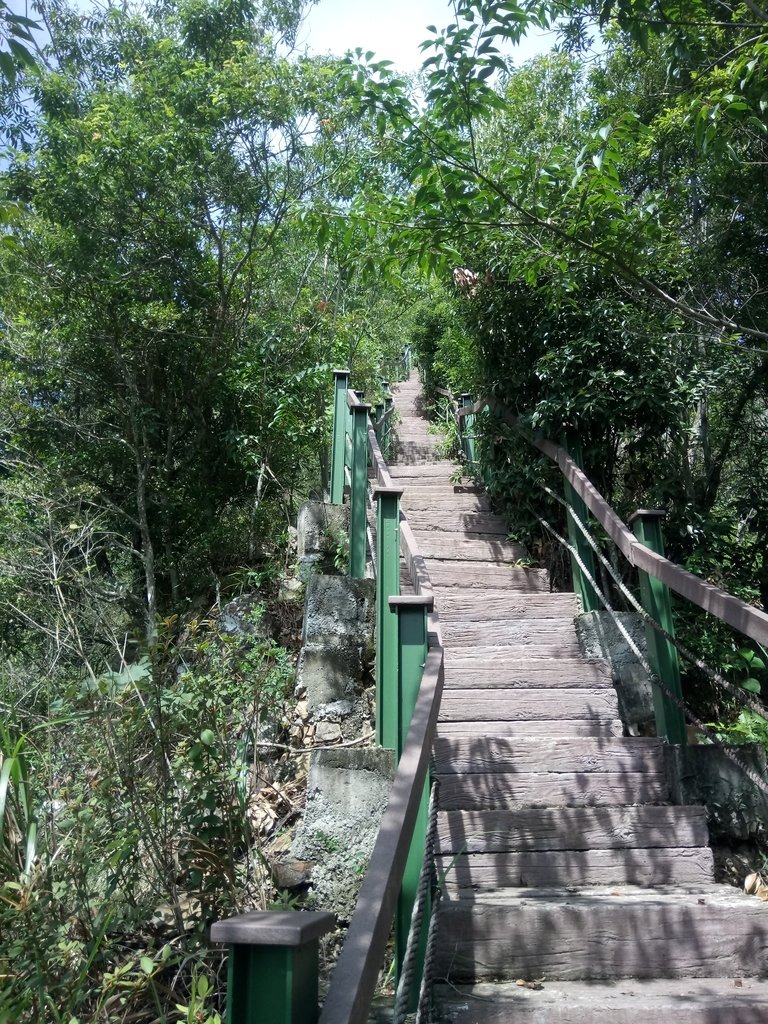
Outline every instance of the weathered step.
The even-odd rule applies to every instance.
[[[439,801],[441,810],[482,809],[524,807],[574,807],[635,804],[664,802],[670,797],[666,774],[645,772],[603,772],[587,774],[579,772],[541,773],[504,773],[459,775],[436,773],[440,783]]]
[[[606,688],[556,688],[493,690],[452,688],[443,693],[439,721],[542,720],[575,719],[598,720],[619,718],[616,691]]]
[[[437,600],[439,594],[450,588],[479,589],[514,590],[520,593],[549,593],[549,577],[546,570],[518,568],[507,565],[491,565],[470,561],[448,561],[432,557],[427,564]]]
[[[439,598],[440,616],[443,621],[454,619],[466,621],[481,621],[505,618],[511,620],[522,618],[560,618],[573,620],[578,611],[575,595],[570,593],[551,593],[521,598],[493,591],[483,594],[446,593]],[[409,514],[409,521],[413,524],[413,517]]]
[[[468,891],[494,891],[500,887],[529,886],[557,886],[627,884],[647,887],[670,884],[695,884],[714,881],[714,865],[712,851],[706,847],[669,848],[537,851],[462,854],[436,857],[436,868],[444,889],[459,894]]]
[[[441,477],[447,484],[451,477],[459,468],[456,463],[446,460],[438,460],[421,467],[416,467],[393,465],[389,467],[392,480],[403,481],[415,478],[419,481],[427,477]]]
[[[666,847],[702,847],[708,844],[707,811],[701,806],[649,806],[586,808],[546,808],[536,809],[439,812],[437,822],[437,851],[442,854],[461,852],[558,851]]]
[[[473,560],[495,564],[518,562],[528,555],[524,545],[498,540],[466,540],[463,534],[444,532],[437,534],[433,531],[414,531],[418,547],[424,557],[445,560]]]
[[[706,885],[647,888],[609,885],[576,890],[552,889],[505,889],[493,894],[477,893],[471,898],[443,898],[439,911],[437,975],[458,982],[498,977],[567,980],[630,978],[763,977],[768,973],[768,916],[764,902],[726,885]]]
[[[436,516],[434,510],[409,510],[407,514],[409,523],[414,531],[447,531],[461,533],[467,535],[480,534],[506,537],[507,533],[506,521],[501,517],[490,513],[455,511],[446,511]]]
[[[438,722],[437,736],[485,736],[489,735],[502,736],[543,736],[547,737],[560,736],[572,737],[577,736],[605,737],[623,735],[623,724],[618,718],[608,719],[577,720],[573,719],[557,720],[529,720],[515,721],[490,719],[475,721],[460,721]]]
[[[480,983],[472,986],[442,985],[434,987],[434,1024],[647,1024],[650,1020],[674,1024],[764,1024],[768,1019],[768,982],[743,977],[739,972],[738,977],[690,979],[669,979],[648,981],[628,980],[597,982],[566,982],[545,980],[540,988],[526,988],[513,983]]]
[[[585,659],[578,657],[537,658],[533,656],[517,659],[493,657],[489,658],[478,657],[470,650],[458,653],[447,650],[445,654],[445,686],[467,689],[512,689],[544,687],[565,688],[580,688],[589,687],[612,688],[613,682],[610,663],[599,659]],[[446,625],[443,617],[442,602],[437,601],[444,630]]]
[[[658,738],[638,737],[607,739],[576,738],[572,739],[560,738],[547,741],[541,738],[527,739],[489,736],[484,738],[452,737],[436,737],[433,749],[435,769],[438,773],[464,775],[476,773],[562,773],[649,772],[659,774],[665,772],[661,742]]]
[[[576,634],[573,619],[554,618],[509,620],[466,621],[449,618],[443,625],[443,637],[449,649],[476,648],[507,648],[513,646],[531,647],[531,655],[543,657],[543,649],[552,652],[553,657],[560,655],[576,658],[581,650]]]
[[[483,489],[469,481],[460,483],[451,481],[448,475],[443,477],[425,475],[419,478],[412,476],[405,479],[399,479],[396,485],[414,489],[418,488],[419,492],[432,497],[465,495],[469,494],[478,495],[484,494]],[[413,466],[409,468],[421,468]]]

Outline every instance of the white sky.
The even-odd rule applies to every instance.
[[[452,21],[452,4],[447,0],[322,0],[308,12],[297,42],[300,49],[306,47],[311,53],[341,55],[360,46],[364,51],[373,50],[377,58],[392,60],[400,72],[417,71],[426,55],[419,50],[419,44],[428,37],[426,26],[431,24],[443,28]],[[535,55],[549,50],[555,41],[555,33],[538,33],[511,52],[517,66]]]

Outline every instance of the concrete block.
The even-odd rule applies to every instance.
[[[371,580],[351,579],[347,577],[314,575],[308,582],[306,596],[303,643],[297,671],[297,687],[305,693],[308,707],[314,716],[322,706],[357,699],[367,685],[374,654],[375,583]],[[354,710],[351,706],[343,712],[351,715]]]
[[[366,866],[376,838],[394,774],[394,752],[377,748],[340,748],[312,751],[308,781],[305,814],[294,840],[292,856],[299,860],[313,862],[312,878],[313,904],[316,908],[335,911],[342,921],[348,921],[353,911]]]
[[[349,506],[340,506],[314,501],[308,501],[303,504],[299,510],[297,518],[297,552],[300,565],[299,577],[306,582],[315,572],[334,572],[333,558],[334,537],[340,537],[348,532]]]
[[[746,840],[764,832],[768,827],[768,798],[719,747],[709,744],[681,746],[664,744],[664,749],[673,803],[679,804],[702,804],[707,806],[710,831],[714,840]],[[729,748],[737,758],[764,777],[768,763],[766,752],[759,744],[743,744]]]
[[[586,657],[606,659],[611,665],[613,680],[618,694],[620,715],[624,724],[634,732],[639,725],[646,731],[655,730],[655,719],[650,678],[614,622],[613,616],[606,612],[595,611],[576,616],[576,629],[581,648]],[[640,651],[646,655],[645,626],[641,617],[635,613],[614,613]]]

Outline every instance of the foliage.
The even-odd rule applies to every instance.
[[[15,1020],[114,1018],[116,1014],[170,1012],[185,989],[197,1014],[211,988],[200,963],[210,920],[265,901],[264,876],[251,815],[251,800],[260,780],[257,741],[263,723],[282,719],[282,702],[294,675],[286,652],[264,637],[257,607],[250,633],[236,636],[222,632],[213,620],[190,621],[180,636],[176,620],[165,622],[153,652],[104,672],[56,672],[55,685],[46,695],[30,693],[22,677],[7,675],[1,697],[9,722],[2,731],[2,753],[0,795],[3,818],[1,921],[5,954],[13,960],[13,982],[4,989],[3,1011]],[[170,920],[159,929],[152,922],[159,906]],[[207,970],[216,969],[217,958],[207,953]]]

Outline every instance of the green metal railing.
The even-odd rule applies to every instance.
[[[334,411],[330,499],[340,505],[348,495],[350,510],[350,576],[361,577],[367,572],[369,476],[371,501],[376,504],[376,545],[371,557],[376,579],[376,742],[395,751],[397,767],[388,802],[353,917],[320,1014],[318,1003],[318,940],[336,923],[332,913],[254,912],[214,924],[211,938],[229,945],[227,1024],[317,1024],[361,1024],[366,1021],[393,926],[399,1015],[425,1005],[424,968],[428,937],[435,930],[429,927],[431,866],[425,871],[429,809],[429,764],[443,684],[443,651],[428,572],[400,506],[401,489],[394,486],[385,461],[393,440],[393,400],[388,381],[382,382],[385,396],[373,416],[361,393],[350,390],[348,370],[334,370]],[[401,553],[415,594],[400,595]]]
[[[450,391],[439,389],[453,409],[465,459],[474,468],[476,461],[475,443],[480,417],[492,411],[558,466],[563,476],[564,497],[557,499],[565,506],[569,540],[559,537],[550,524],[541,519],[542,525],[569,550],[574,588],[585,612],[603,608],[612,613],[609,601],[598,583],[597,560],[604,562],[610,576],[613,567],[601,556],[599,546],[589,534],[593,516],[638,574],[641,600],[636,604],[645,622],[648,657],[657,734],[673,744],[686,744],[686,718],[714,742],[718,742],[711,729],[693,717],[683,698],[678,651],[741,701],[766,718],[768,711],[703,664],[675,640],[670,590],[761,644],[768,644],[768,615],[665,559],[661,523],[665,514],[657,510],[640,510],[632,517],[633,535],[584,474],[581,447],[577,434],[566,435],[560,447],[528,429],[502,407],[464,394],[457,403]],[[743,763],[736,761],[757,786],[768,789]]]

